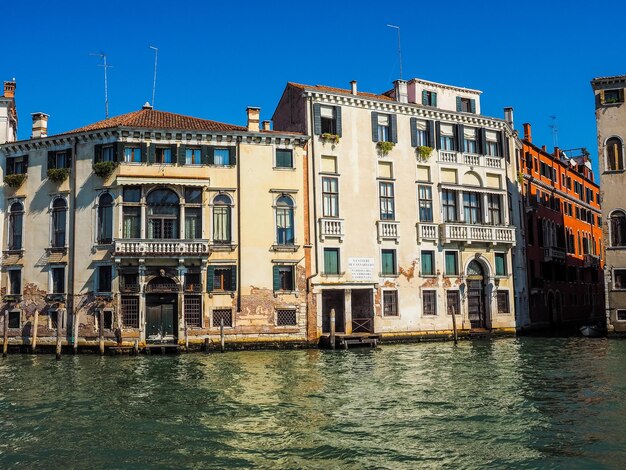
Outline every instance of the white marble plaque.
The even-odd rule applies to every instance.
[[[353,281],[373,281],[374,265],[374,258],[349,257],[348,260],[348,269],[350,274]]]

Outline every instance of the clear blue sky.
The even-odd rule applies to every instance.
[[[626,13],[624,2],[605,0],[593,8],[585,1],[467,2],[350,2],[308,3],[176,1],[43,2],[38,0],[29,2],[11,1],[3,6],[3,54],[0,60],[0,81],[16,77],[20,140],[30,137],[30,112],[42,111],[50,114],[49,133],[60,133],[104,118],[103,70],[91,52],[107,52],[109,64],[109,109],[112,116],[139,109],[144,102],[151,100],[154,56],[148,45],[159,47],[156,98],[156,109],[244,125],[246,106],[261,106],[261,119],[269,119],[287,81],[345,87],[355,78],[361,91],[385,92],[399,75],[396,31],[385,26],[389,22],[401,26],[404,78],[415,77],[483,90],[482,113],[500,117],[504,106],[514,106],[516,127],[527,121],[533,124],[534,142],[552,147],[551,116],[557,115],[559,147],[566,148],[585,146],[597,159],[593,98],[589,82],[592,77],[626,73],[626,49],[619,21]]]

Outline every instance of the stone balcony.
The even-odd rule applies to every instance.
[[[544,261],[554,261],[552,260],[564,261],[566,258],[566,254],[565,249],[557,247],[544,247]]]
[[[439,236],[439,230],[437,224],[429,223],[416,223],[417,233],[417,239],[419,242],[427,240],[438,240]]]
[[[344,219],[332,218],[319,218],[320,228],[320,237],[323,242],[325,238],[337,238],[342,241],[345,234],[344,227]]]
[[[395,221],[382,221],[380,220],[376,222],[377,228],[377,233],[378,243],[380,243],[384,240],[394,240],[398,245],[399,241],[399,222]]]
[[[505,226],[475,225],[452,223],[440,224],[440,235],[442,243],[460,242],[464,242],[468,244],[476,243],[501,244],[515,245],[515,227]]]
[[[209,252],[209,241],[201,239],[190,240],[172,239],[163,240],[151,239],[116,239],[114,242],[114,255],[124,257],[163,256],[188,256],[199,257],[208,256]]]
[[[496,169],[504,169],[504,162],[503,158],[483,155],[464,153],[453,151],[438,150],[438,154],[437,161],[441,163],[447,163],[471,166],[475,166]]]

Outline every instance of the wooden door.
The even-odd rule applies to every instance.
[[[161,305],[148,305],[146,313],[146,337],[149,339],[160,339],[162,335],[161,330]]]
[[[470,322],[472,328],[485,328],[485,315],[484,296],[484,292],[482,280],[468,280],[468,315]]]

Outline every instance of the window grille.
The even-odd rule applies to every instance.
[[[295,309],[278,309],[276,312],[276,322],[277,326],[293,326],[297,325],[297,314]]]
[[[221,321],[222,320],[225,327],[233,327],[232,314],[232,309],[213,309],[212,327],[220,327]]]
[[[129,328],[139,328],[139,301],[138,297],[134,296],[122,296],[121,299],[122,321],[124,327]]]
[[[186,325],[192,327],[202,327],[201,314],[201,296],[196,296],[186,295],[184,299],[184,310]]]

